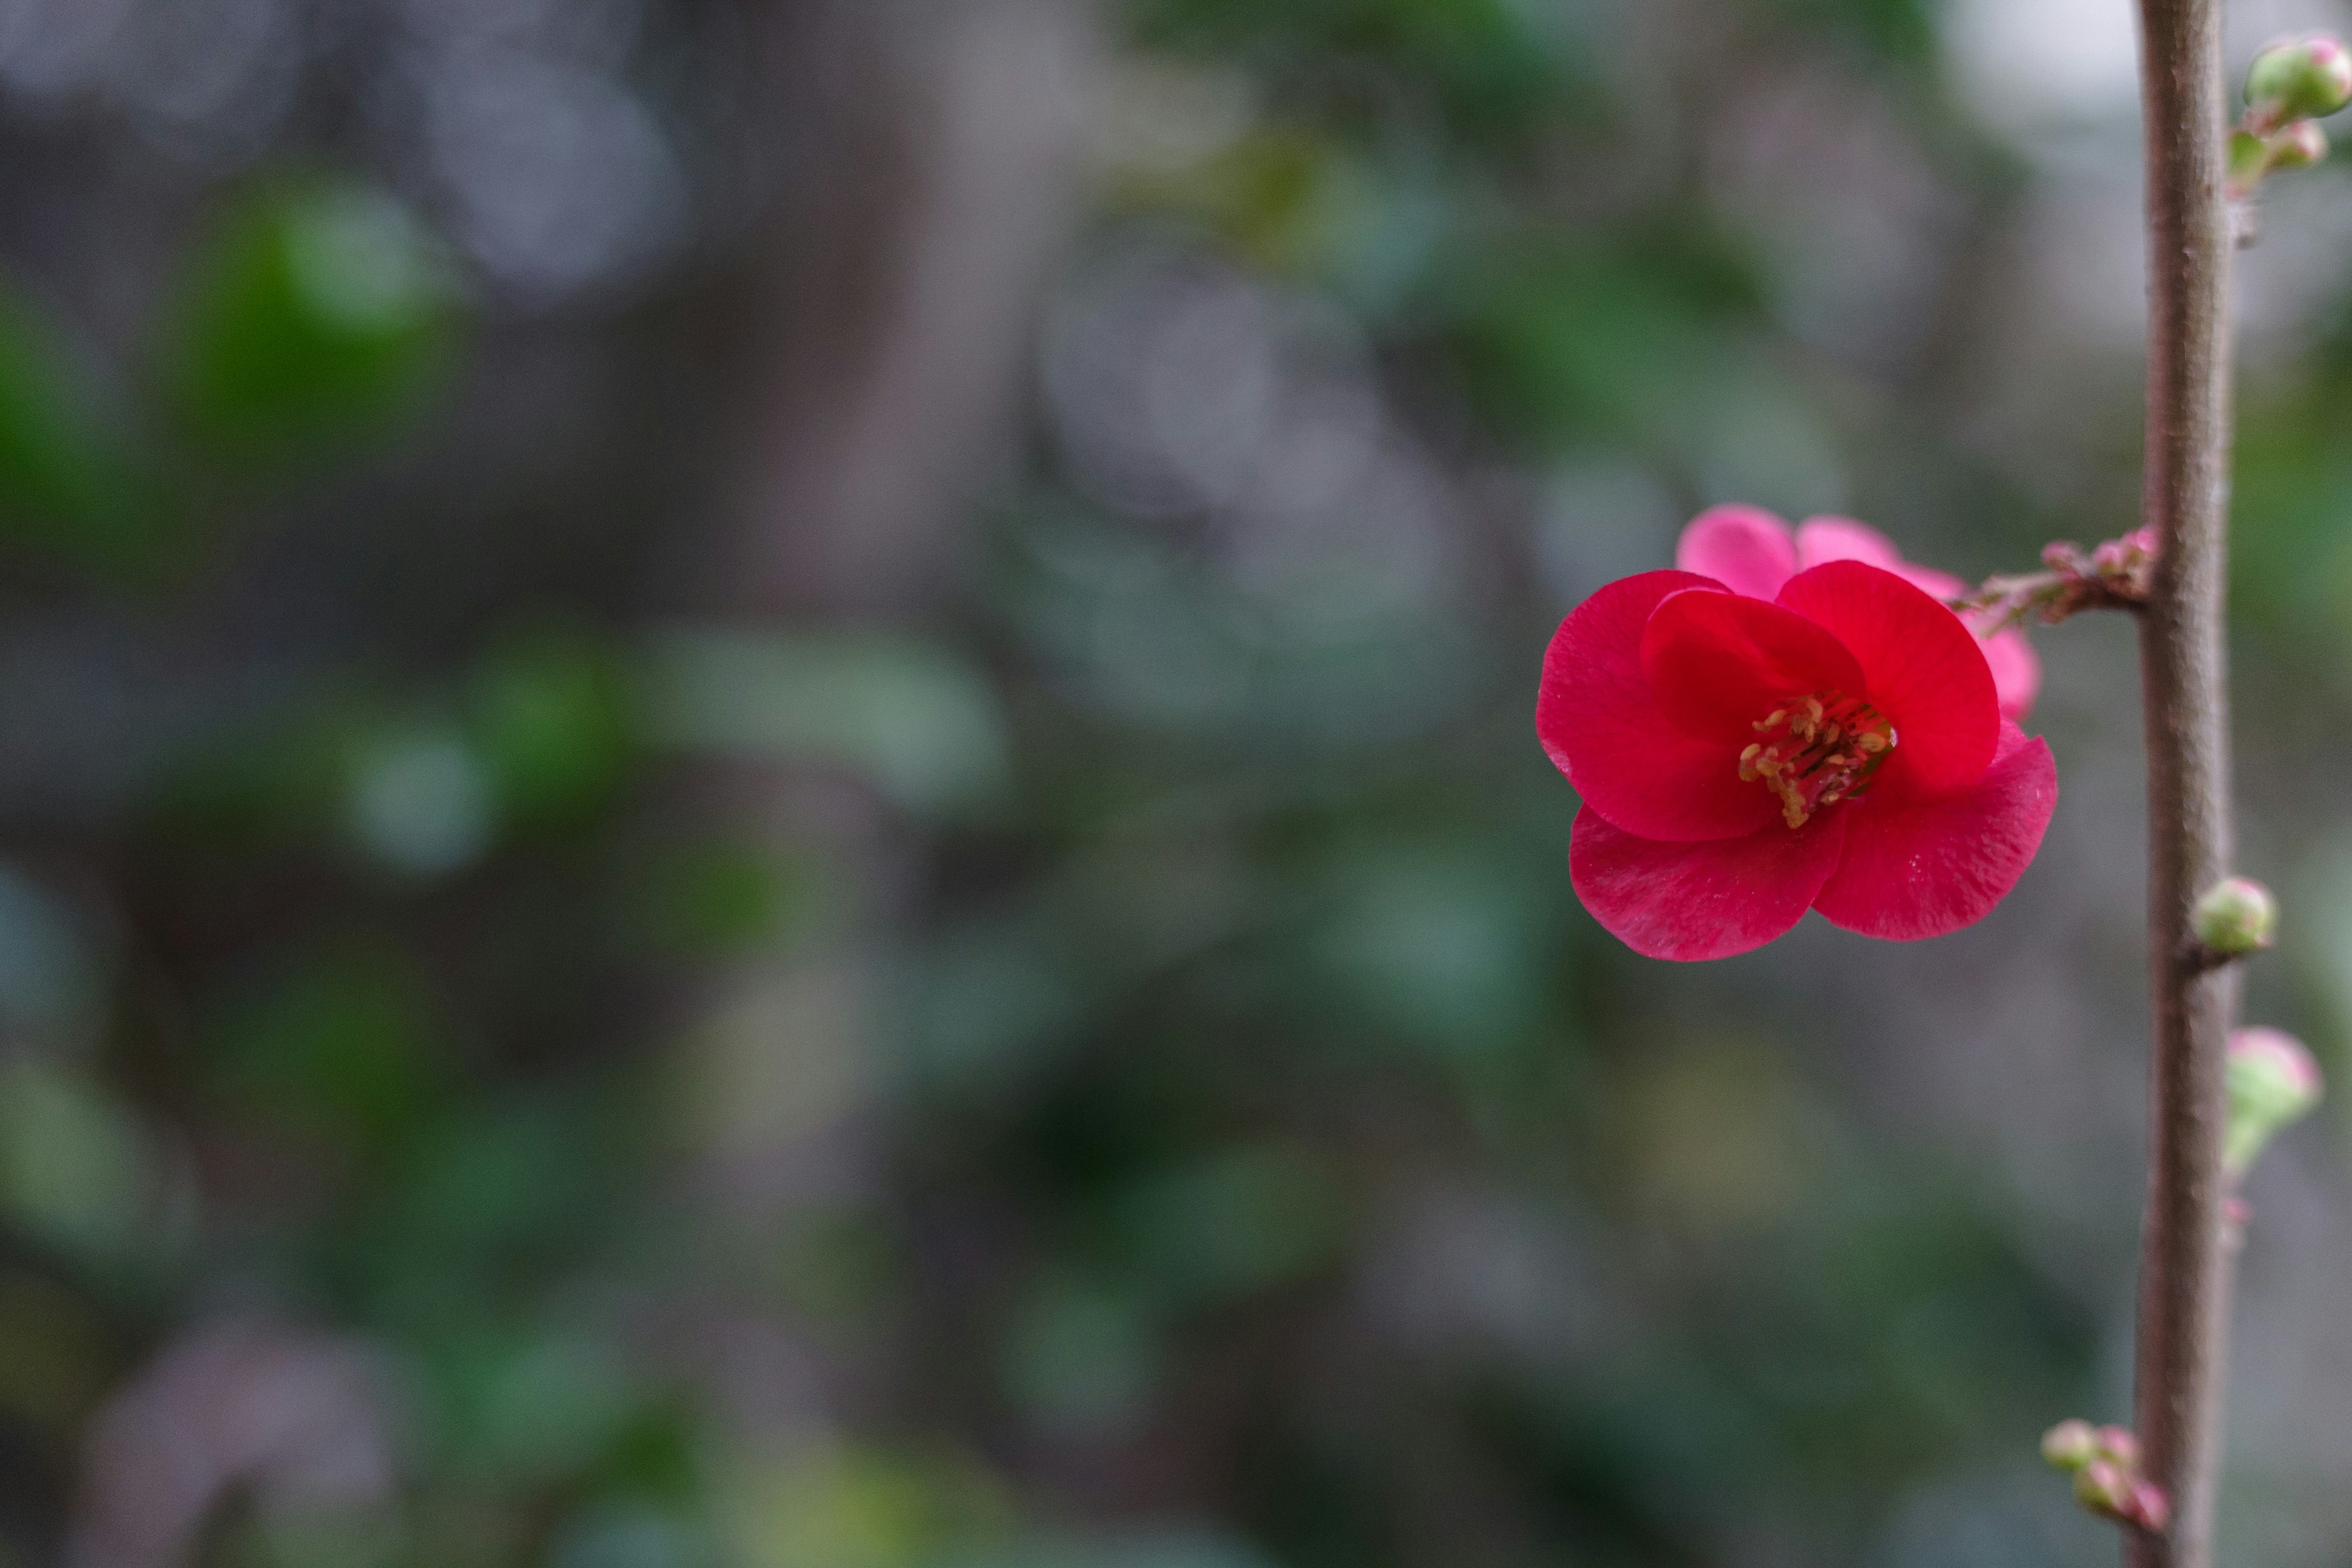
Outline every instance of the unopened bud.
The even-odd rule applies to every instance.
[[[2200,942],[2215,953],[2235,956],[2267,949],[2275,942],[2278,915],[2276,900],[2266,887],[2247,878],[2230,877],[2213,885],[2199,899],[2192,911],[2192,929]]]
[[[2325,132],[2315,121],[2295,121],[2270,135],[2265,141],[2268,171],[2274,172],[2306,168],[2322,161],[2328,153],[2329,143]]]
[[[2168,1494],[2160,1488],[2147,1482],[2139,1482],[2133,1485],[2125,1515],[2129,1521],[2154,1533],[2163,1534],[2170,1521],[2170,1507]]]
[[[2251,118],[2270,128],[2294,121],[2332,114],[2352,103],[2352,57],[2341,43],[2326,36],[2315,35],[2276,42],[2257,53],[2249,66],[2246,92]]]
[[[2134,1483],[2120,1466],[2105,1459],[2094,1459],[2075,1473],[2074,1490],[2077,1501],[2086,1508],[2111,1518],[2123,1518],[2133,1504]]]
[[[2128,1429],[2116,1426],[2105,1426],[2096,1429],[2095,1436],[2098,1457],[2110,1461],[2126,1473],[2137,1470],[2141,1458],[2140,1444],[2135,1434]]]
[[[2322,1078],[2315,1061],[2300,1041],[2284,1032],[2264,1026],[2234,1030],[2229,1040],[2226,1072],[2229,1109],[2224,1153],[2226,1169],[2233,1174],[2243,1174],[2275,1133],[2313,1110],[2323,1094]]]
[[[2078,1471],[2099,1455],[2095,1431],[2088,1422],[2077,1418],[2062,1421],[2048,1430],[2042,1439],[2041,1449],[2045,1461],[2057,1469],[2069,1473]]]

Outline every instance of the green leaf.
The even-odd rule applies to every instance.
[[[197,250],[173,328],[167,369],[177,405],[194,434],[217,456],[238,461],[268,458],[376,428],[409,407],[446,358],[453,332],[454,290],[426,235],[403,206],[380,191],[344,179],[311,177],[263,187],[229,210]]]

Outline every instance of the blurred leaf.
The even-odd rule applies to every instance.
[[[550,1554],[549,1568],[703,1568],[712,1562],[712,1552],[693,1521],[649,1507],[604,1505],[593,1508],[562,1530]]]
[[[592,1463],[625,1428],[635,1398],[628,1374],[607,1349],[586,1339],[551,1336],[521,1346],[483,1369],[484,1374],[473,1386],[474,1452],[499,1471],[521,1479],[551,1479],[572,1475]]]
[[[50,1281],[27,1272],[0,1276],[0,1408],[8,1417],[63,1438],[79,1432],[119,1375],[115,1351],[89,1303]]]
[[[345,942],[295,958],[268,980],[233,995],[213,1015],[207,1031],[224,1089],[236,1100],[290,1128],[341,1145],[373,1150],[414,1129],[440,1095],[446,1076],[422,979],[411,963],[390,946],[363,940]]]
[[[534,823],[576,822],[611,801],[625,773],[637,727],[626,675],[613,654],[583,635],[544,631],[512,642],[488,658],[473,678],[470,698],[471,729],[505,813],[518,820]]]
[[[296,1506],[258,1510],[240,1521],[241,1527],[230,1531],[222,1555],[232,1568],[399,1568],[407,1560],[400,1519],[390,1510],[365,1507]]]
[[[640,887],[631,888],[631,931],[663,955],[721,962],[780,950],[798,930],[814,923],[826,899],[824,872],[812,861],[770,841],[747,837],[704,839],[664,847],[652,858]]]
[[[1078,977],[1039,922],[1000,915],[966,923],[938,937],[903,992],[904,1040],[910,1068],[924,1086],[950,1095],[1013,1091],[1030,1079],[1081,1017],[1090,987]]]
[[[992,1478],[954,1460],[897,1457],[866,1448],[812,1447],[782,1462],[746,1470],[733,1487],[731,1518],[738,1558],[748,1568],[920,1568],[943,1554],[1003,1535],[1011,1521]]]
[[[0,535],[79,564],[121,571],[152,567],[178,534],[181,523],[151,480],[147,456],[138,446],[131,419],[89,365],[89,354],[13,286],[0,281]]]
[[[1296,1280],[1331,1260],[1345,1236],[1346,1203],[1335,1175],[1298,1148],[1266,1146],[1240,1149],[1139,1181],[1113,1197],[1105,1215],[1117,1254],[1177,1301],[1215,1305]]]
[[[1532,1030],[1542,1014],[1556,946],[1541,905],[1521,867],[1471,849],[1386,845],[1353,856],[1339,868],[1332,910],[1317,942],[1317,955],[1367,1019],[1452,1057],[1486,1055]]]
[[[1146,1414],[1160,1377],[1165,1354],[1159,1326],[1147,1304],[1133,1291],[1073,1279],[1055,1278],[1040,1281],[1023,1300],[1003,1346],[1003,1378],[1013,1397],[1031,1416],[1050,1429],[1067,1435],[1101,1437],[1131,1430]]]
[[[309,445],[362,432],[410,407],[449,353],[454,327],[454,291],[430,241],[404,208],[383,192],[333,176],[288,179],[251,191],[221,217],[194,259],[174,319],[168,351],[173,390],[195,432],[223,456],[236,459],[281,457]]]
[[[1128,1537],[1089,1542],[1052,1539],[1024,1542],[1017,1549],[950,1556],[935,1568],[1274,1568],[1273,1560],[1243,1542],[1207,1531],[1160,1530],[1138,1532]]]
[[[161,1174],[155,1154],[135,1118],[87,1078],[56,1066],[23,1059],[0,1069],[0,1211],[16,1228],[87,1262],[120,1262],[156,1238],[163,1215]]]
[[[674,632],[656,645],[646,709],[657,739],[677,748],[771,761],[827,763],[862,774],[901,807],[928,814],[970,808],[999,796],[1008,783],[1007,744],[997,700],[982,674],[940,646],[876,634],[843,634],[791,638],[711,630]]]
[[[1594,441],[1655,442],[1681,434],[1727,350],[1707,316],[1719,305],[1723,280],[1706,272],[1693,273],[1659,255],[1622,255],[1538,247],[1502,254],[1465,269],[1453,285],[1454,341],[1469,393],[1481,414],[1502,434],[1550,453]]]
[[[599,1119],[579,1105],[559,1099],[530,1098],[493,1104],[470,1103],[434,1121],[415,1137],[391,1192],[397,1233],[405,1248],[397,1261],[425,1271],[448,1272],[489,1263],[520,1264],[533,1257],[533,1246],[576,1232],[605,1186],[614,1151],[604,1145]]]

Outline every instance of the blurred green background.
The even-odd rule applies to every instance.
[[[1921,948],[1867,943],[1812,922],[1762,953],[1693,969],[1633,958],[1576,906],[1564,855],[1575,803],[1531,733],[1540,649],[1560,616],[1610,577],[1668,563],[1681,522],[1719,500],[1867,518],[1917,558],[1973,577],[2134,521],[2141,299],[2131,17],[2120,0],[11,0],[0,5],[0,1565],[113,1568],[2020,1568],[2108,1562],[2114,1543],[2036,1461],[2044,1426],[2125,1414],[2141,1140],[2140,799],[2129,628],[2093,621],[2039,635],[2063,796],[2041,862],[1982,926]],[[2341,1061],[2352,991],[2352,189],[2326,167],[2280,184],[2246,266],[2235,642],[2247,868],[2286,893],[2284,950],[2253,972],[2252,1010]],[[2352,1200],[2336,1114],[2286,1139],[2252,1184],[2225,1546],[2238,1568],[2352,1564]],[[2326,0],[2238,3],[2231,48],[2345,18]]]

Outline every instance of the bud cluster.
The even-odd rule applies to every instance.
[[[2041,1443],[2043,1458],[2055,1468],[2073,1477],[2074,1496],[2086,1510],[2104,1517],[2161,1534],[2171,1520],[2168,1494],[2143,1478],[2140,1445],[2132,1432],[2116,1426],[2095,1427],[2081,1419],[2069,1419],[2051,1428]]]
[[[2251,197],[2264,178],[2273,174],[2312,165],[2326,156],[2329,142],[2315,121],[2352,105],[2352,52],[2331,36],[2313,35],[2279,40],[2258,52],[2250,65],[2246,87],[2247,110],[2230,139],[2229,184],[2231,196],[2242,202]]]
[[[2144,527],[2086,552],[2070,542],[2053,542],[2042,551],[2043,573],[1989,578],[1979,591],[1959,602],[1959,608],[1987,613],[1979,629],[1982,636],[2033,618],[2053,626],[2085,609],[2136,608],[2147,601],[2158,555],[2158,541],[2154,530]]]

